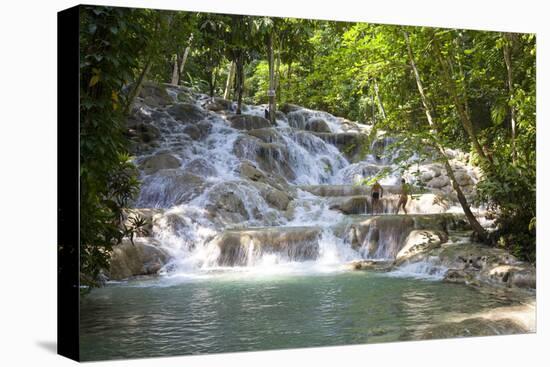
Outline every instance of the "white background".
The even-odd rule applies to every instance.
[[[56,25],[56,12],[78,3],[71,1],[35,1],[9,0],[2,3],[0,26],[0,269],[0,364],[4,366],[25,365],[71,365],[75,363],[55,354],[56,332]],[[477,0],[445,1],[395,0],[359,1],[344,0],[322,1],[275,0],[268,2],[238,0],[138,1],[98,1],[104,4],[237,13],[241,14],[274,15],[314,18],[530,32],[538,33],[537,76],[538,122],[537,126],[538,166],[538,333],[531,335],[474,338],[458,340],[412,342],[294,350],[151,359],[98,363],[102,366],[182,366],[282,366],[304,365],[335,366],[352,365],[461,366],[546,366],[549,346],[548,303],[549,254],[548,217],[541,212],[548,205],[547,173],[549,154],[548,120],[549,116],[550,57],[549,53],[550,19],[543,1],[487,1]]]

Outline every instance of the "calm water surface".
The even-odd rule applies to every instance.
[[[408,278],[391,277],[385,274],[362,272],[336,273],[308,275],[272,275],[224,274],[205,277],[161,278],[114,284],[95,290],[81,301],[81,356],[83,360],[92,360],[243,351],[366,343],[416,339],[424,329],[458,313],[474,313],[486,309],[515,304],[508,296],[482,292],[466,286]]]

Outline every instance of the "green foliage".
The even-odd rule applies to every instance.
[[[127,154],[126,141],[123,135],[125,127],[125,117],[123,113],[123,86],[134,79],[133,71],[136,66],[136,56],[143,46],[142,29],[143,13],[129,9],[101,7],[83,7],[81,11],[80,36],[81,53],[80,66],[80,118],[80,268],[82,285],[93,287],[98,285],[98,276],[101,269],[108,268],[109,255],[113,245],[120,242],[122,238],[132,232],[132,228],[121,228],[122,210],[137,192],[138,186],[135,169]]]
[[[91,246],[83,252],[83,269],[93,278],[105,263],[110,248],[126,230],[120,227],[120,209],[130,201],[137,185],[124,153],[122,106],[129,104],[121,90],[141,74],[158,82],[170,81],[174,64],[181,61],[183,50],[189,46],[191,50],[180,83],[212,95],[221,94],[229,75],[229,64],[235,61],[236,73],[233,85],[233,99],[255,104],[268,102],[269,71],[274,69],[277,103],[291,103],[322,110],[373,126],[371,136],[358,140],[346,147],[350,153],[367,153],[378,133],[383,130],[390,136],[397,136],[399,143],[389,149],[398,163],[396,174],[410,169],[422,159],[442,159],[437,147],[459,149],[470,153],[470,163],[479,165],[483,172],[479,188],[479,204],[488,205],[497,217],[496,241],[511,249],[522,258],[534,260],[535,227],[535,169],[536,165],[535,76],[536,40],[534,35],[340,22],[184,12],[84,7],[81,28],[81,104],[82,200],[84,207],[84,241]],[[403,30],[408,33],[412,52],[437,129],[429,125],[409,58]],[[275,63],[269,66],[268,49],[273,51]],[[391,173],[385,169],[369,182]],[[505,54],[511,56],[510,70],[505,61]],[[515,136],[512,135],[512,115],[515,122]],[[509,70],[514,81],[509,83]],[[468,129],[465,116],[473,129]]]

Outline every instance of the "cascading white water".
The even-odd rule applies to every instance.
[[[323,112],[302,108],[291,112],[284,116],[278,114],[276,126],[264,127],[251,131],[233,128],[229,118],[233,111],[211,112],[202,108],[209,100],[208,95],[194,94],[193,113],[203,117],[201,121],[182,121],[171,114],[169,109],[142,105],[140,113],[152,118],[151,124],[161,132],[158,146],[137,157],[135,162],[142,167],[142,187],[135,206],[145,208],[167,208],[154,220],[153,235],[171,257],[163,272],[171,274],[225,268],[235,260],[235,268],[274,269],[293,269],[298,262],[303,268],[322,269],[337,268],[353,260],[364,258],[392,258],[403,240],[398,228],[376,239],[376,252],[367,244],[355,250],[345,236],[335,234],[333,226],[349,227],[349,217],[331,208],[331,198],[314,195],[295,185],[350,185],[372,176],[384,168],[392,165],[392,157],[387,155],[385,149],[392,139],[382,138],[373,142],[370,153],[361,161],[351,164],[336,146],[320,138],[316,132],[304,130],[313,121],[331,131],[323,134],[360,133],[366,128]],[[293,234],[280,237],[260,237],[264,243],[246,241],[233,248],[231,244],[220,245],[220,237],[228,230],[242,231],[257,227],[270,227],[283,231],[293,228],[322,228],[318,234],[305,238]],[[243,106],[243,114],[263,117],[266,106]],[[395,184],[398,176],[390,175],[381,184]],[[161,160],[161,165],[144,168],[152,159]],[[169,87],[168,92],[176,102],[178,91]],[[364,241],[373,241],[369,234]]]

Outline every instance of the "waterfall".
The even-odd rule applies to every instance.
[[[241,127],[232,122],[234,106],[229,102],[227,110],[208,111],[209,96],[185,91],[192,99],[191,103],[177,104],[179,89],[170,87],[169,92],[178,108],[149,106],[142,102],[135,113],[143,119],[142,125],[158,136],[153,142],[137,146],[135,161],[140,170],[142,186],[134,208],[164,208],[162,212],[152,217],[152,236],[170,257],[163,269],[163,274],[189,273],[222,269],[286,269],[298,266],[314,269],[339,269],[350,261],[363,259],[394,260],[416,222],[403,216],[373,217],[367,224],[363,221],[372,215],[370,189],[357,184],[385,169],[395,170],[394,157],[387,147],[396,140],[382,134],[372,142],[367,155],[351,163],[343,152],[346,147],[341,144],[351,141],[360,134],[367,134],[370,128],[320,111],[298,108],[286,114],[277,112],[276,126],[263,119],[265,105],[243,107],[243,118],[254,117]],[[437,203],[433,192],[417,196],[407,205],[411,213],[445,213],[453,206],[447,203]],[[386,192],[382,199],[383,215],[392,214],[397,207],[398,177],[395,173],[380,181]]]

